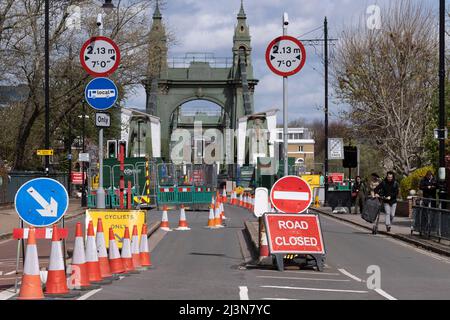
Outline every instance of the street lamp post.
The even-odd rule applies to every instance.
[[[47,151],[50,147],[49,128],[49,67],[50,69],[49,62],[49,0],[45,0],[45,19],[44,25],[45,31],[45,61],[44,90],[45,117],[45,148]],[[49,173],[49,157],[47,154],[45,157],[45,174],[48,175]]]
[[[85,162],[81,162],[82,168],[82,189],[81,206],[86,208],[87,204],[86,188],[85,173]],[[85,153],[85,129],[86,109],[86,103],[84,99],[83,98],[82,105],[83,109],[82,120],[82,153]]]
[[[329,169],[328,164],[329,160],[328,147],[328,124],[329,108],[328,104],[329,100],[328,91],[328,63],[329,65],[328,56],[328,22],[325,16],[324,25],[324,56],[325,62],[324,60],[325,66],[325,106],[324,110],[325,114],[325,124],[324,122],[325,130],[325,146],[324,173],[325,179],[324,183],[325,189],[325,206],[329,205],[328,204],[328,188],[329,186],[328,181]]]
[[[446,125],[445,91],[445,78],[446,74],[445,69],[445,39],[446,35],[445,30],[445,17],[446,15],[445,0],[440,0],[439,44],[439,169],[440,167],[439,174],[440,185],[439,192],[439,198],[445,200],[447,197],[446,182],[445,184],[446,176],[445,178],[446,163],[445,159],[446,155],[446,141],[445,137]]]

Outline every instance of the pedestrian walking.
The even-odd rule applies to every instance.
[[[366,196],[366,190],[365,184],[362,180],[360,176],[357,176],[353,185],[352,190],[352,198],[355,208],[355,214],[362,213]]]
[[[423,206],[427,207],[429,207],[427,206],[436,207],[437,182],[431,171],[428,171],[425,177],[422,178],[419,185],[419,189],[422,190],[423,194]]]
[[[397,198],[399,191],[399,185],[395,178],[395,174],[391,171],[387,173],[386,177],[378,186],[375,190],[375,196],[381,198],[383,201],[386,219],[385,218],[385,223],[387,232],[390,232],[392,223],[395,216],[396,209],[397,205]]]

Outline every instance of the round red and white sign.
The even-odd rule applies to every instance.
[[[303,213],[308,209],[312,202],[312,192],[308,183],[299,177],[295,176],[286,176],[286,177],[279,179],[273,186],[270,193],[270,198],[275,208],[279,211],[285,213]]]
[[[306,51],[302,43],[296,38],[289,36],[282,36],[273,40],[269,45],[266,51],[266,62],[272,72],[280,76],[286,77],[294,75],[300,71],[304,67],[306,60]]]
[[[95,77],[106,77],[113,73],[119,66],[121,57],[119,49],[115,42],[109,38],[101,36],[93,37],[84,43],[80,52],[80,62],[84,69],[91,75]]]

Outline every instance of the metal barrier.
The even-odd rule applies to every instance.
[[[160,208],[162,205],[175,206],[183,204],[198,209],[206,207],[211,203],[211,199],[217,190],[217,171],[215,165],[197,165],[187,164],[183,165],[163,164],[158,164],[157,169],[157,180],[158,184],[157,191],[157,203]]]
[[[436,238],[440,241],[441,239],[450,240],[450,210],[442,208],[445,207],[450,207],[450,201],[442,200],[419,198],[415,198],[413,203],[413,223],[411,227],[411,233],[418,232],[421,236],[425,236],[429,238]]]

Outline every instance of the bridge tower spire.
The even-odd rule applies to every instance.
[[[163,75],[167,73],[167,66],[168,48],[165,27],[162,21],[162,16],[159,5],[159,1],[157,0],[153,16],[153,21],[149,37],[148,45],[149,45],[148,55],[147,59],[148,59],[146,78],[143,82],[146,90],[146,112],[153,115],[156,114],[158,87],[158,81]]]

